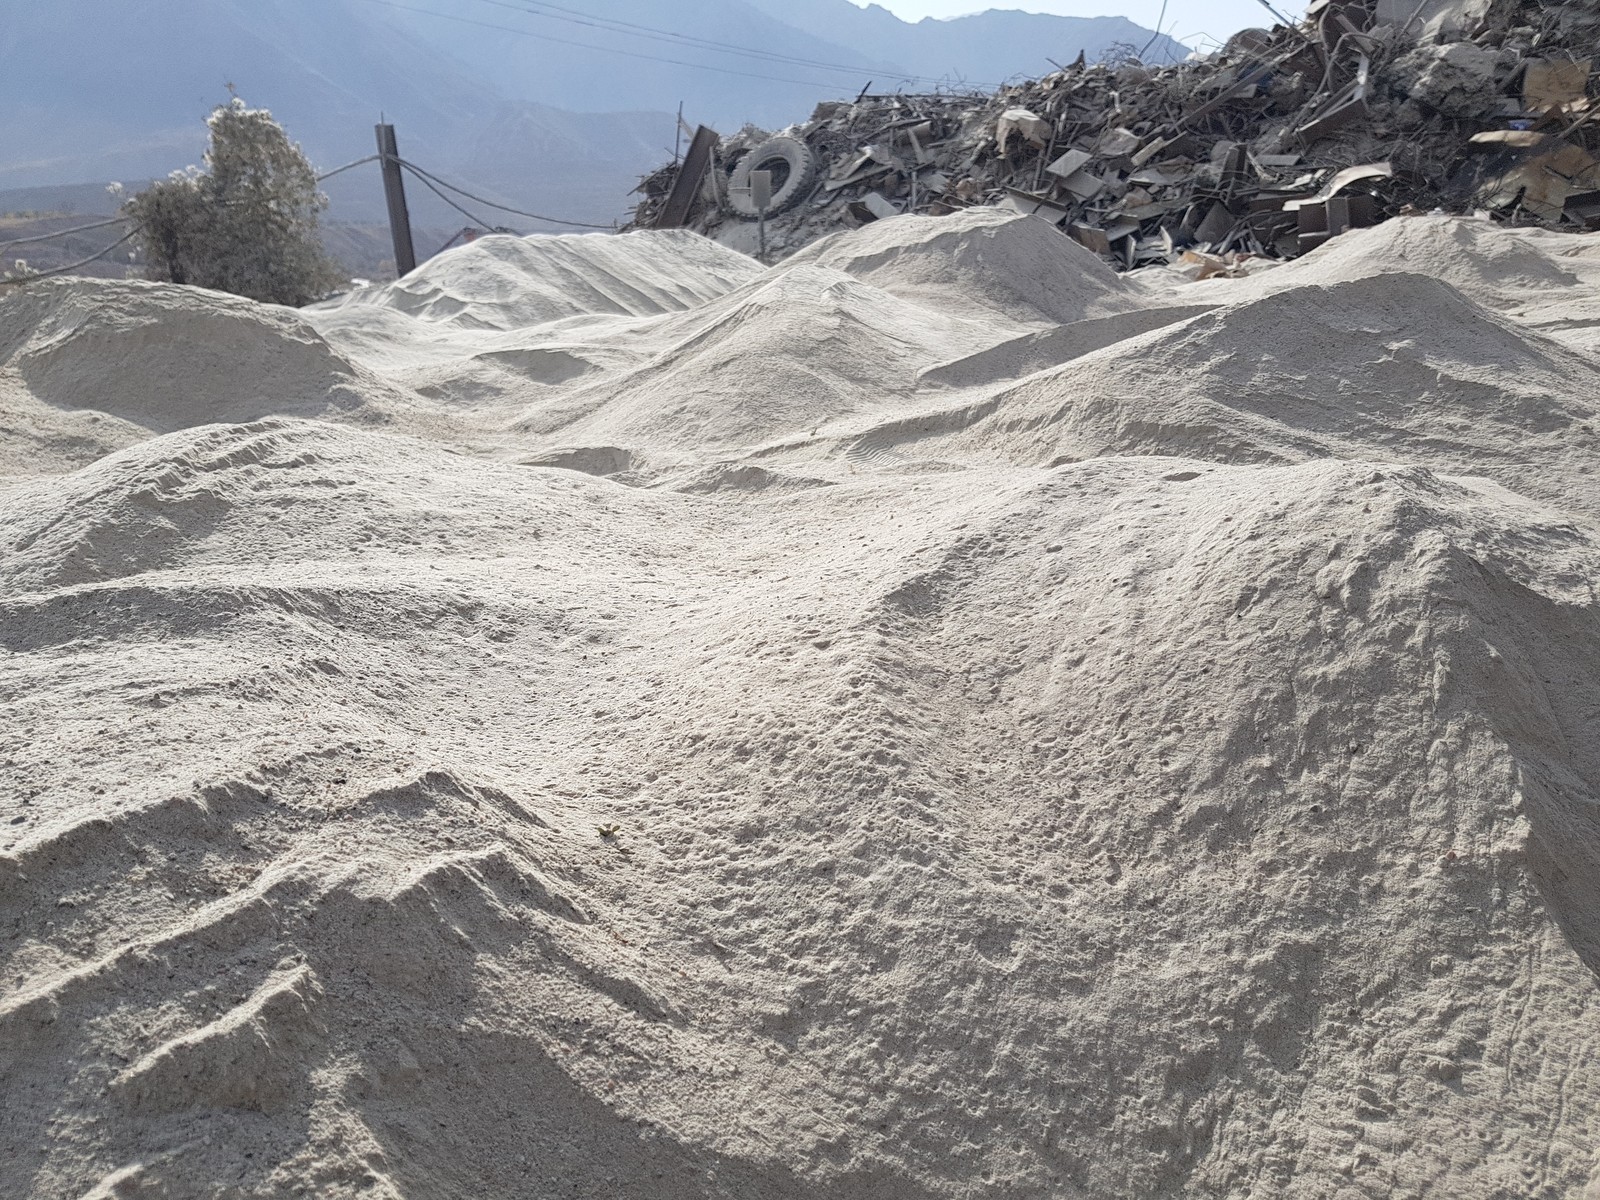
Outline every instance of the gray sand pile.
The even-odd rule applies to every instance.
[[[492,235],[430,261],[398,283],[355,291],[339,307],[375,305],[401,312],[425,322],[453,325],[465,329],[508,330],[590,313],[644,316],[690,309],[760,275],[761,267],[749,258],[689,232],[676,230],[634,233],[616,237],[566,237],[522,238]]]
[[[635,330],[662,348],[634,368],[595,375],[521,417],[515,429],[580,439],[622,440],[633,445],[687,449],[750,446],[914,396],[923,372],[949,355],[991,349],[997,337],[996,323],[964,319],[908,302],[840,271],[801,263],[747,285],[693,313],[657,321],[652,328]]]
[[[1325,286],[1306,284],[1260,300],[1227,305],[1028,376],[949,410],[927,412],[869,432],[865,439],[948,458],[953,453],[1039,465],[1119,454],[1201,455],[1219,462],[1281,462],[1377,456],[1502,481],[1527,495],[1600,515],[1600,396],[1593,387],[1596,361],[1480,308],[1446,283],[1414,273],[1388,273]]]
[[[1591,245],[1592,239],[1528,229],[1507,229],[1486,222],[1439,216],[1423,216],[1384,224],[1332,240],[1308,257],[1271,269],[1256,278],[1268,293],[1310,283],[1332,284],[1404,272],[1423,274],[1450,284],[1481,305],[1497,309],[1510,308],[1533,297],[1567,289],[1583,282],[1567,259],[1570,251]]]
[[[393,406],[405,403],[404,392],[341,356],[293,310],[259,305],[231,296],[147,283],[66,278],[47,281],[0,296],[0,477],[63,470],[158,434],[210,423],[245,422],[270,415],[317,417],[370,425],[388,423]]]
[[[1017,221],[1013,212],[975,207],[949,218],[914,215],[901,220],[879,221],[818,241],[787,260],[779,270],[809,264],[841,270],[902,297],[970,315],[1058,325],[1132,308],[1129,286],[1097,256],[1069,238],[1052,236],[1057,232],[1045,221]]]
[[[1227,299],[1268,295],[1309,284],[1330,284],[1406,272],[1424,274],[1451,284],[1476,303],[1516,318],[1521,324],[1590,351],[1600,349],[1600,314],[1595,311],[1594,294],[1600,286],[1600,245],[1593,237],[1536,229],[1499,227],[1486,222],[1439,216],[1423,216],[1389,222],[1334,239],[1307,257],[1242,280],[1217,280],[1157,289],[1184,295]]]
[[[75,471],[16,471],[0,502],[0,1193],[44,1197],[585,1197],[865,1200],[996,1196],[1586,1197],[1600,1176],[1600,620],[1595,357],[1527,312],[1600,325],[1586,243],[1426,223],[1344,239],[1292,266],[1237,281],[1054,279],[1040,294],[1084,298],[1064,326],[995,306],[1019,276],[984,277],[997,245],[1054,230],[986,215],[872,226],[888,258],[850,239],[769,274],[748,263],[708,271],[703,299],[608,307],[595,296],[651,292],[697,251],[674,242],[653,269],[649,239],[534,239],[526,261],[598,264],[556,317],[448,256],[428,269],[460,307],[386,295],[299,316],[174,289],[139,290],[174,311],[256,323],[283,343],[250,377],[280,408],[228,409],[242,382],[225,370],[138,441]],[[0,306],[0,346],[14,363],[83,318],[124,312],[122,292],[29,291],[31,308]],[[327,420],[342,379],[387,389],[382,426]],[[175,354],[153,320],[120,369],[151,372]],[[1442,282],[1413,239],[1477,257]],[[124,411],[103,379],[80,393],[107,420]],[[919,238],[965,263],[942,282]],[[494,311],[526,318],[463,328],[459,314]],[[560,378],[558,347],[587,364]]]

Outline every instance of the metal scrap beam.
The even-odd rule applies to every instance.
[[[696,130],[686,155],[666,201],[653,226],[660,229],[684,227],[688,221],[694,201],[699,192],[711,163],[714,150],[718,140],[716,132],[701,124]]]

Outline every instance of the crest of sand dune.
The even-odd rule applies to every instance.
[[[932,307],[975,316],[1056,325],[1135,308],[1129,286],[1098,257],[1042,220],[1018,221],[1013,213],[991,208],[973,208],[952,219],[912,215],[903,220],[877,221],[851,232],[822,239],[789,258],[778,270],[810,265],[841,270],[902,297],[929,302]]]
[[[1341,238],[1301,262],[1239,280],[1119,279],[1040,221],[972,213],[880,223],[820,244],[772,271],[683,234],[488,240],[433,261],[401,284],[301,314],[173,287],[72,281],[0,299],[0,1194],[45,1197],[727,1198],[1585,1196],[1600,1131],[1600,631],[1595,269],[1587,242],[1420,217]]]

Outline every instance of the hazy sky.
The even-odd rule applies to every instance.
[[[1154,28],[1161,9],[1161,0],[1029,0],[1010,3],[1002,0],[886,0],[876,1],[905,19],[916,20],[926,16],[950,17],[991,7],[1012,8],[1074,16],[1123,15],[1148,28]],[[1163,29],[1181,40],[1193,43],[1197,35],[1208,34],[1221,41],[1240,28],[1272,24],[1272,18],[1257,0],[1169,0]],[[1305,8],[1304,0],[1273,0],[1274,8],[1296,18]],[[855,0],[864,6],[866,0]]]

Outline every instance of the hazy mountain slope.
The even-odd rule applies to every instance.
[[[1053,62],[1069,62],[1082,50],[1091,62],[1118,46],[1134,45],[1152,62],[1183,59],[1189,48],[1119,15],[1087,18],[994,9],[946,20],[927,19],[909,24],[875,3],[864,10],[848,0],[748,0],[751,4],[799,29],[845,41],[868,57],[898,63],[904,70],[927,77],[993,84],[1020,75],[1035,77],[1053,70]]]
[[[680,100],[691,118],[733,129],[748,120],[778,127],[804,117],[819,99],[858,91],[868,78],[912,70],[895,61],[889,38],[877,56],[858,50],[850,38],[830,36],[826,26],[803,28],[786,19],[781,6],[765,6],[744,0],[702,0],[668,7],[649,0],[589,0],[580,7],[594,24],[584,25],[562,17],[510,11],[510,6],[489,6],[478,0],[429,0],[425,6],[449,17],[396,12],[395,19],[436,47],[483,70],[481,77],[518,99],[573,107],[674,108]],[[848,68],[835,70],[778,61],[638,32],[599,27],[614,22],[680,33],[687,38]]]
[[[678,103],[689,118],[730,130],[748,121],[776,128],[807,116],[817,100],[852,94],[865,85],[921,87],[938,78],[990,82],[1022,73],[1039,73],[1085,49],[1093,58],[1111,41],[1146,41],[1148,34],[1120,18],[1097,22],[1005,13],[914,25],[840,0],[804,0],[792,8],[772,0],[703,0],[667,7],[648,0],[592,0],[541,15],[486,0],[425,0],[402,9],[377,0],[149,0],[137,4],[66,0],[47,5],[0,0],[0,189],[158,176],[198,160],[205,145],[204,115],[234,88],[250,102],[272,108],[318,165],[335,166],[372,152],[372,126],[383,113],[400,129],[402,154],[517,206],[568,218],[608,221],[624,212],[637,177],[670,153]],[[332,182],[335,216],[349,221],[383,219],[377,172],[368,168]],[[534,224],[468,204],[472,219],[413,187],[417,221],[444,229],[499,222],[525,232]]]
[[[627,107],[659,107],[680,99],[692,117],[731,128],[750,120],[778,127],[800,118],[816,99],[857,91],[868,82],[913,88],[944,80],[989,84],[1021,74],[1041,75],[1084,50],[1092,60],[1117,43],[1145,46],[1153,34],[1122,17],[1084,19],[994,10],[950,21],[905,22],[877,5],[863,10],[848,0],[706,0],[666,8],[650,0],[591,0],[540,14],[478,0],[429,0],[438,17],[401,10],[396,19],[448,52],[484,67],[485,77],[513,96],[544,103],[573,104],[572,96],[593,96],[602,81],[608,102]],[[1161,37],[1150,56],[1187,54],[1186,48]],[[661,29],[682,35],[680,39],[660,37]],[[771,54],[766,61],[737,50]]]
[[[1158,36],[1124,17],[1070,18],[1008,10],[994,10],[945,22],[927,19],[912,27],[910,42],[915,51],[914,70],[935,75],[958,72],[979,80],[1006,80],[1017,76],[1036,77],[1053,70],[1053,62],[1069,63],[1081,48],[1091,62],[1128,45],[1143,50],[1148,62],[1180,60],[1188,55],[1188,48],[1164,36]]]
[[[438,57],[349,0],[162,0],[158,3],[105,5],[94,0],[62,0],[47,6],[8,0],[0,6],[0,56],[8,65],[0,77],[0,100],[15,116],[0,134],[1,179],[16,186],[45,181],[86,159],[121,168],[121,160],[149,161],[148,149],[174,147],[192,158],[200,120],[211,105],[227,99],[231,81],[245,97],[275,109],[310,149],[323,155],[356,154],[370,146],[372,121],[380,107],[404,122],[414,137],[431,139],[466,121],[485,118],[499,105],[496,94],[440,66]],[[146,169],[184,165],[168,157]]]
[[[372,126],[382,112],[401,129],[402,151],[435,170],[497,185],[504,195],[572,217],[620,212],[640,167],[658,156],[673,127],[666,114],[617,113],[581,115],[508,101],[474,74],[391,21],[389,10],[351,0],[164,0],[137,5],[68,0],[46,6],[0,0],[0,106],[13,116],[0,126],[0,185],[29,186],[61,181],[160,174],[198,160],[205,143],[204,116],[234,86],[248,101],[272,108],[318,164],[332,166],[373,152]],[[341,213],[375,216],[382,204],[376,173],[364,170],[329,185]],[[467,221],[415,189],[419,219],[453,228]]]

